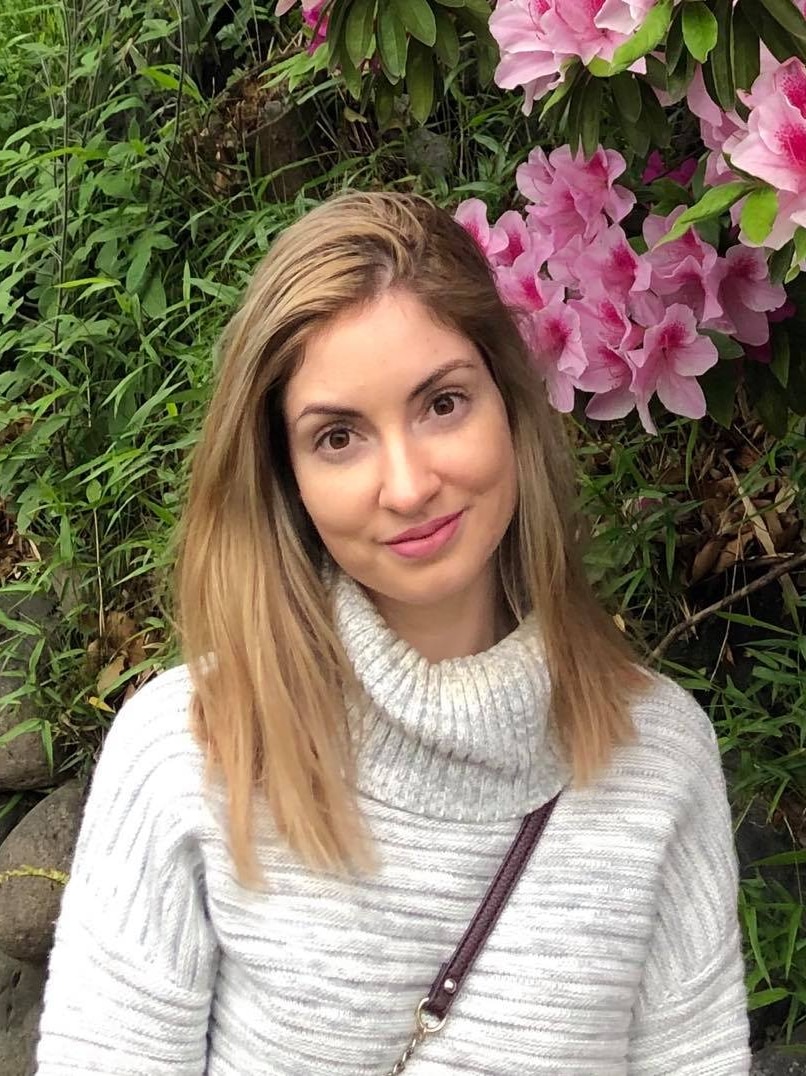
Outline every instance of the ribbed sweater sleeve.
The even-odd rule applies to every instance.
[[[738,869],[724,775],[714,729],[706,715],[697,707],[699,720],[691,723],[692,740],[685,749],[690,785],[678,832],[671,839],[663,868],[655,928],[631,1029],[628,1072],[631,1076],[743,1076],[750,1070],[749,1032],[740,931],[737,911]],[[696,705],[686,696],[688,707]]]
[[[206,1039],[217,953],[205,910],[200,851],[192,829],[200,807],[188,766],[187,738],[168,707],[152,707],[148,686],[122,707],[107,737],[91,785],[50,958],[37,1053],[38,1076],[85,1076],[92,1072],[110,1076],[153,1076],[157,1072],[199,1076],[205,1069]]]

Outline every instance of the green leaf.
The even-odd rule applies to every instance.
[[[796,229],[793,239],[796,262],[800,263],[806,260],[806,228],[799,226]]]
[[[0,804],[0,820],[12,812],[22,798],[23,794],[22,792],[17,792],[12,794],[8,794],[6,799],[4,795],[2,804]]]
[[[789,978],[791,965],[800,931],[800,926],[803,913],[803,909],[802,905],[798,904],[792,910],[790,914],[790,922],[787,937],[786,959],[784,973],[785,977]]]
[[[15,619],[11,618],[0,609],[0,625],[15,634],[38,637],[42,630],[36,625],[23,620]]]
[[[733,77],[733,30],[732,26],[733,8],[733,0],[716,0],[714,12],[718,26],[718,34],[717,41],[710,54],[708,64],[703,73],[706,78],[706,87],[711,81],[713,91],[712,96],[724,111],[731,111],[735,105],[735,87]]]
[[[86,492],[87,501],[91,505],[97,504],[101,497],[101,486],[97,479],[93,479],[87,483]]]
[[[497,44],[487,30],[482,34],[476,34],[477,62],[476,66],[479,83],[482,88],[488,87],[492,82],[495,70],[500,59],[500,54]]]
[[[666,93],[668,87],[668,76],[666,64],[655,55],[649,54],[645,58],[646,71],[645,78],[648,83],[656,89]]]
[[[667,178],[662,178],[653,182],[649,188],[650,199],[656,213],[665,216],[681,205],[689,207],[692,203],[692,198],[689,191],[679,184]]]
[[[125,283],[126,290],[130,293],[134,293],[138,290],[144,279],[152,256],[152,250],[150,245],[145,243],[135,245],[135,254],[126,274]]]
[[[794,55],[806,60],[806,43],[788,33],[769,13],[757,0],[739,0],[739,4],[745,17],[764,44],[779,62],[784,62]]]
[[[694,0],[683,5],[682,24],[683,39],[688,50],[697,61],[704,63],[717,41],[718,30],[717,21],[713,14],[702,0]]]
[[[790,993],[787,989],[781,988],[774,988],[756,992],[748,996],[748,1011],[752,1011],[775,1003],[781,1001],[790,997]]]
[[[720,361],[729,361],[737,359],[743,356],[745,352],[743,346],[733,338],[715,330],[704,329],[700,329],[700,333],[710,338],[715,345],[718,352]]]
[[[803,863],[806,864],[806,849],[801,849],[777,854],[756,860],[749,865],[753,867],[768,866],[785,866]]]
[[[772,229],[778,210],[778,195],[776,190],[770,187],[760,187],[750,192],[741,211],[741,229],[744,235],[754,244],[762,245]]]
[[[681,60],[673,71],[667,73],[667,90],[673,104],[679,102],[685,94],[699,65],[686,49]]]
[[[789,241],[782,247],[773,253],[769,261],[770,278],[772,283],[782,283],[784,280],[791,266],[794,252],[794,241]]]
[[[395,92],[390,83],[383,79],[378,79],[374,88],[374,111],[378,120],[378,125],[383,131],[391,123],[395,108]]]
[[[347,17],[345,27],[345,43],[348,55],[355,66],[359,67],[368,54],[373,35],[376,6],[376,0],[354,0]]]
[[[42,720],[39,718],[28,718],[13,726],[0,736],[0,746],[3,746],[17,738],[18,736],[41,730]]]
[[[695,223],[721,215],[753,187],[748,181],[733,181],[708,190],[698,202],[680,215],[669,230],[655,245],[657,247],[680,237]]]
[[[584,157],[588,161],[596,151],[599,145],[602,91],[603,84],[600,79],[592,78],[587,86],[582,107],[580,134]]]
[[[457,65],[459,60],[460,44],[458,34],[454,20],[447,12],[439,10],[435,12],[437,31],[435,49],[438,57],[447,68],[452,69]]]
[[[790,0],[760,0],[761,3],[777,23],[793,36],[806,42],[806,20],[800,12]]]
[[[744,368],[748,400],[767,431],[775,437],[783,437],[787,430],[789,408],[787,394],[767,365],[756,361],[748,361]],[[806,849],[803,855],[806,859]]]
[[[549,111],[565,100],[573,89],[579,76],[583,69],[581,64],[575,61],[566,69],[563,80],[549,96],[543,105],[541,112],[540,119],[543,120]]]
[[[142,308],[150,317],[159,318],[164,314],[167,306],[167,299],[160,273],[156,270],[152,275],[142,297]]]
[[[772,334],[772,346],[773,358],[769,368],[783,388],[788,388],[790,361],[790,342],[788,332],[781,325],[775,325]]]
[[[418,41],[412,41],[410,45],[406,73],[406,88],[409,96],[412,115],[421,123],[425,123],[429,116],[433,105],[434,91],[434,74],[432,53],[429,49]]]
[[[630,72],[622,72],[614,76],[611,80],[611,87],[614,103],[618,112],[618,117],[622,124],[635,124],[641,115],[642,103],[640,86],[637,79]]]
[[[608,62],[595,58],[587,65],[592,74],[602,77],[607,77],[627,69],[637,60],[656,48],[664,38],[669,28],[673,7],[673,0],[658,0],[648,13],[643,23],[630,39],[616,49],[612,61]]]
[[[627,143],[638,158],[644,159],[649,151],[651,136],[649,122],[643,111],[636,123],[622,125],[620,129]]]
[[[752,26],[745,13],[743,4],[740,0],[733,12],[733,28],[734,44],[733,63],[734,81],[737,88],[749,90],[760,71],[760,46],[758,34]]]
[[[433,10],[427,0],[382,0],[382,8],[387,2],[395,9],[403,25],[411,34],[414,38],[431,48],[436,42],[436,24]]]
[[[436,0],[437,3],[444,7],[453,8],[461,8],[465,6],[465,0]]]
[[[668,71],[672,71],[678,66],[684,54],[685,48],[682,27],[682,11],[679,7],[675,13],[669,28],[665,48],[665,57]]]
[[[735,362],[721,360],[698,379],[705,395],[708,414],[725,429],[730,429],[735,411],[735,401],[738,378],[738,368]]]
[[[380,57],[385,67],[394,80],[402,77],[406,70],[408,40],[405,29],[392,6],[387,0],[382,0],[379,7],[377,29],[377,40]]]
[[[590,76],[578,80],[569,99],[567,126],[567,134],[569,146],[572,156],[576,156],[579,148],[581,131],[582,109]]]
[[[62,561],[69,562],[73,559],[74,550],[72,531],[68,516],[62,515],[60,519],[59,536],[59,550]]]
[[[669,146],[671,141],[671,132],[665,110],[661,105],[655,93],[647,83],[642,82],[640,86],[642,97],[642,110],[641,119],[647,124],[651,138],[655,145],[664,148]]]
[[[328,62],[328,71],[333,74],[341,65],[346,54],[346,47],[344,39],[344,31],[348,8],[345,2],[336,5],[330,15],[327,26]]]

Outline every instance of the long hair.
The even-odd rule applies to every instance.
[[[462,333],[478,347],[505,402],[517,461],[518,500],[515,514],[496,555],[502,590],[516,620],[536,610],[543,637],[552,688],[551,712],[580,788],[608,764],[613,747],[635,738],[629,703],[647,679],[625,642],[590,590],[582,565],[571,458],[560,417],[550,408],[540,379],[530,361],[514,314],[500,299],[489,266],[474,242],[449,214],[417,196],[388,193],[346,193],[323,203],[283,232],[255,272],[242,304],[223,333],[217,382],[192,462],[188,495],[178,535],[176,617],[183,653],[193,678],[192,723],[208,760],[208,778],[215,770],[226,785],[230,847],[240,879],[247,885],[261,877],[254,846],[254,807],[264,796],[277,830],[299,856],[315,869],[343,870],[373,861],[353,792],[354,762],[342,693],[352,674],[334,627],[323,570],[324,549],[300,501],[290,463],[282,406],[284,388],[299,365],[311,336],[337,316],[396,288],[414,295],[442,323]]]

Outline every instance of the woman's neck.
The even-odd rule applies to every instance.
[[[376,592],[371,592],[370,597],[383,618],[392,631],[431,663],[478,654],[488,650],[513,630],[516,623],[506,604],[497,574],[492,565],[485,573],[464,590],[437,604],[413,604],[396,601]]]

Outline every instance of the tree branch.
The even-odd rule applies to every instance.
[[[682,634],[706,619],[732,605],[772,582],[806,565],[806,551],[782,561],[760,577],[724,597],[718,601],[692,615],[672,629],[653,650],[650,655],[651,662],[659,660],[672,642]]]

